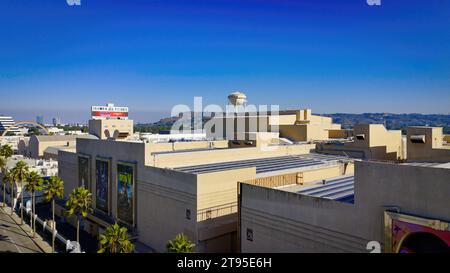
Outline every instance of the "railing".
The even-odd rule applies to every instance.
[[[53,235],[53,228],[48,224],[46,220],[41,219],[36,213],[34,216],[36,219],[36,227],[39,225],[41,226],[41,230],[36,228],[37,233],[41,233],[42,231],[42,235],[48,234],[51,238],[52,235],[55,236],[56,241],[58,241],[64,246],[68,247],[71,242],[65,238],[55,230]],[[14,205],[12,209],[19,215],[21,207],[24,210],[25,216],[29,216],[30,226],[32,229],[32,220],[33,216],[30,207],[22,206],[21,202],[21,198],[14,198]],[[6,195],[6,203],[10,205],[10,195],[8,192]],[[1,202],[3,202],[3,190],[0,185],[0,194]],[[31,200],[31,197],[24,197],[24,205],[29,200]],[[43,198],[43,196],[35,196],[38,198]],[[14,192],[16,193],[16,189]]]
[[[366,161],[375,162],[386,163],[393,164],[397,164],[407,162],[404,160],[391,160],[375,159],[369,159]]]
[[[39,224],[42,228],[43,232],[48,232],[51,236],[53,232],[53,228],[49,225],[48,226],[47,221],[42,220],[44,219],[39,218],[37,214],[35,215],[36,219],[36,224]],[[57,232],[56,228],[55,230],[55,234],[54,235],[56,240],[60,241],[63,245],[66,245],[71,242],[69,241]],[[27,209],[26,210],[27,214],[32,218],[32,214],[31,210]]]
[[[207,220],[234,213],[237,213],[237,202],[231,202],[233,203],[229,203],[221,205],[211,207],[199,210],[198,209],[197,216],[197,221],[202,221]]]

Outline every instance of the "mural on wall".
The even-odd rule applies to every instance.
[[[96,209],[97,209],[106,213],[108,213],[108,206],[109,176],[109,162],[104,160],[96,160]]]
[[[392,252],[409,253],[417,252],[416,250],[406,244],[405,243],[409,235],[416,234],[430,234],[435,235],[435,237],[442,241],[443,244],[446,244],[450,251],[450,231],[437,230],[427,226],[417,224],[399,220],[393,219],[392,222],[392,228],[391,232],[392,240]]]
[[[88,189],[91,190],[90,187],[89,162],[89,158],[88,157],[80,156],[78,158],[78,166],[79,186],[83,186]]]
[[[134,225],[134,168],[132,165],[124,164],[118,164],[117,167],[117,213],[118,219],[132,226]]]

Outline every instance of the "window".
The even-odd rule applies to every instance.
[[[207,210],[206,213],[206,219],[211,219],[211,215],[212,211],[211,210]]]
[[[248,228],[247,228],[246,232],[246,236],[248,241],[253,241],[253,230]]]
[[[425,143],[425,135],[411,135],[410,138],[411,142],[414,143],[423,143],[421,144]]]
[[[190,220],[191,218],[191,211],[188,209],[186,209],[186,219]]]

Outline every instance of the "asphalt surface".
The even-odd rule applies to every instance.
[[[21,228],[21,227],[14,222],[10,215],[0,208],[0,252],[23,253],[42,253],[42,251],[35,243]]]

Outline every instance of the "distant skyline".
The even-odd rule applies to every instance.
[[[250,104],[279,104],[282,109],[310,108],[317,113],[360,113],[369,112],[450,114],[450,1],[438,0],[382,0],[382,6],[368,6],[365,0],[336,1],[252,0],[177,1],[173,0],[129,0],[125,1],[81,0],[82,6],[68,6],[65,0],[39,0],[29,1],[5,0],[0,2],[0,82],[0,115],[10,115],[19,120],[35,120],[36,116],[43,115],[49,124],[53,117],[60,117],[63,122],[87,122],[91,105],[102,105],[109,102],[130,107],[130,117],[140,122],[152,122],[168,115],[175,104],[193,105],[193,96],[203,96],[204,102],[225,105],[227,94],[238,89],[246,93]]]

